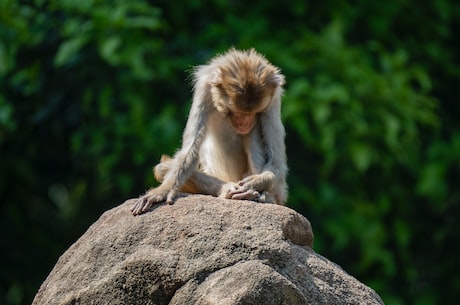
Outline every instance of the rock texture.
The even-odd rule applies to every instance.
[[[225,200],[206,196],[194,195],[178,199],[173,206],[159,205],[144,215],[133,217],[129,210],[134,201],[129,201],[107,212],[74,244],[63,254],[35,297],[33,304],[101,304],[208,304],[224,305],[237,304],[296,304],[384,304],[376,293],[343,271],[340,267],[314,252],[311,248],[313,241],[312,229],[307,219],[287,207],[243,201]]]

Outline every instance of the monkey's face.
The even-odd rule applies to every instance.
[[[210,74],[209,79],[210,90],[213,104],[216,110],[225,115],[229,120],[233,129],[236,133],[244,135],[249,133],[253,129],[257,122],[257,114],[269,110],[275,92],[284,82],[284,77],[278,73],[278,69],[271,65],[262,57],[254,53],[244,54],[237,53],[215,62],[217,68]]]
[[[217,111],[223,114],[226,119],[229,120],[230,124],[235,132],[242,135],[248,134],[253,129],[257,122],[257,118],[258,114],[267,111],[270,106],[273,93],[273,89],[260,90],[255,94],[249,94],[240,90],[236,93],[230,90],[224,90],[224,88],[215,86],[210,89],[213,97],[213,104]]]
[[[235,132],[239,134],[244,135],[248,134],[254,127],[256,125],[257,119],[257,114],[255,113],[232,112],[231,112],[228,115],[231,125]]]
[[[271,99],[272,97],[270,93],[265,93],[267,94],[255,98],[250,96],[240,95],[235,98],[228,98],[225,110],[227,117],[229,120],[234,131],[239,134],[244,135],[249,133],[253,129],[257,122],[258,114],[267,111],[271,103]]]

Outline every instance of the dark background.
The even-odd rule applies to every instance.
[[[232,46],[239,48],[256,48],[285,74],[287,81],[283,107],[289,165],[290,207],[305,215],[312,223],[315,234],[315,250],[340,265],[348,272],[377,291],[387,305],[406,304],[456,304],[460,287],[459,259],[460,171],[459,87],[460,83],[460,3],[453,0],[416,1],[412,0],[295,1],[205,1],[89,0],[19,1],[5,0],[0,3],[0,261],[0,304],[29,304],[60,255],[106,210],[140,194],[155,183],[150,170],[164,152],[171,154],[180,146],[180,137],[191,102],[190,69]]]

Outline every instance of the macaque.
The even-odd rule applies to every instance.
[[[148,211],[153,204],[161,202],[172,204],[179,192],[207,194],[223,198],[282,204],[287,200],[287,187],[286,183],[287,165],[284,139],[285,131],[281,119],[281,98],[283,90],[284,78],[279,69],[271,64],[260,54],[253,49],[246,51],[231,49],[225,53],[214,58],[206,65],[198,66],[194,71],[194,92],[192,105],[183,135],[182,148],[171,158],[163,155],[160,163],[154,169],[155,178],[162,183],[157,187],[151,189],[138,199],[131,210],[134,216]]]

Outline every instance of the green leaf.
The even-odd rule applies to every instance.
[[[361,172],[363,172],[367,170],[371,164],[373,157],[372,149],[367,145],[363,143],[355,143],[350,146],[351,156],[354,164],[357,169]]]
[[[61,66],[66,64],[73,60],[77,55],[77,54],[82,48],[89,40],[89,36],[88,38],[85,34],[84,36],[78,36],[70,39],[66,41],[60,45],[57,53],[54,60],[54,64],[57,66]]]
[[[122,43],[121,38],[118,36],[113,36],[103,40],[103,41],[100,48],[101,56],[106,60],[112,64],[117,64],[119,61],[119,57],[117,53],[118,50]]]

